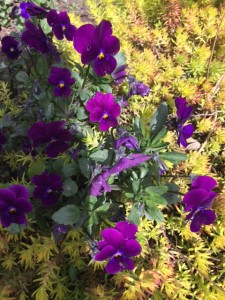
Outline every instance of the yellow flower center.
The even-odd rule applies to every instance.
[[[104,114],[103,117],[103,119],[108,119],[110,117],[106,114]]]
[[[65,86],[64,83],[60,83],[59,86],[61,88],[63,88]]]
[[[98,56],[98,60],[101,60],[105,58],[105,56],[101,51],[100,54]]]
[[[10,49],[10,52],[14,52],[15,50],[12,46]]]
[[[62,27],[63,32],[64,31],[68,30],[67,29],[65,25],[63,26]]]
[[[12,214],[16,213],[16,209],[14,208],[10,208],[8,212],[10,213],[8,214]]]

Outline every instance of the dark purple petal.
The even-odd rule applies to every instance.
[[[122,65],[118,67],[116,67],[116,68],[111,75],[114,80],[115,83],[118,84],[122,83],[124,80],[127,74],[126,71],[127,65],[123,64],[125,65]]]
[[[151,157],[152,156],[148,156],[141,153],[139,155],[139,153],[137,154],[132,154],[124,158],[120,159],[118,163],[112,167],[109,171],[110,174],[115,174],[119,173],[124,170],[131,168],[140,164],[150,159]]]
[[[106,119],[104,119],[102,118],[99,123],[99,127],[101,131],[105,132],[111,127],[116,127],[118,126],[118,122],[116,118],[112,116],[111,116]]]
[[[113,56],[109,55],[106,55],[105,58],[101,59],[96,58],[94,62],[94,70],[98,76],[105,76],[107,74],[111,74],[115,69],[117,65],[117,61],[116,60]]]
[[[197,232],[199,231],[201,226],[204,225],[209,225],[213,223],[215,221],[216,217],[215,213],[211,210],[203,210],[199,211],[195,214],[191,223],[190,228],[192,232]]]
[[[207,192],[206,190],[202,189],[194,189],[185,194],[184,198],[183,199],[183,203],[186,205],[185,210],[185,211],[189,211],[189,210],[201,207],[204,208],[209,208],[212,204],[213,200],[217,194],[213,192]]]
[[[58,24],[52,27],[54,28],[52,29],[55,36],[58,40],[62,40],[64,37],[63,31],[61,26],[62,25]]]
[[[3,37],[1,42],[2,46],[2,52],[7,55],[8,58],[11,59],[17,59],[19,55],[22,52],[19,49],[19,44],[14,37],[8,36],[4,36],[6,37]]]
[[[74,36],[76,31],[76,27],[70,24],[71,25],[67,25],[67,28],[65,32],[64,30],[64,34],[67,40],[69,41],[73,41]]]
[[[16,199],[16,194],[12,191],[6,188],[2,188],[1,190],[0,188],[0,200],[1,202],[5,202],[9,205],[14,203]]]
[[[57,131],[57,133],[59,132],[65,127],[66,123],[67,122],[63,120],[60,120],[56,121],[50,122],[46,124],[46,133],[49,138],[53,138],[51,137],[54,136]]]
[[[121,271],[128,269],[129,270],[133,270],[134,268],[134,262],[130,259],[126,257],[121,257],[120,259],[114,258],[110,260],[107,264],[105,268],[106,272],[110,274],[116,274]]]
[[[102,20],[98,26],[96,28],[94,33],[94,37],[93,37],[100,46],[100,47],[104,46],[102,44],[102,42],[104,42],[106,38],[107,40],[112,34],[112,26],[110,22],[105,20]]]
[[[191,186],[191,190],[193,188],[201,188],[206,190],[207,191],[211,191],[215,186],[216,188],[217,182],[214,178],[213,178],[209,176],[199,176],[192,182]]]
[[[11,185],[13,186],[9,187],[9,190],[13,191],[16,195],[17,198],[23,198],[28,199],[29,197],[29,190],[25,187],[21,185],[17,184],[15,185]]]
[[[56,204],[58,200],[58,197],[53,193],[49,195],[41,198],[41,199],[43,206],[46,206],[44,207],[49,208]]]
[[[20,211],[20,212],[27,213],[32,211],[32,207],[31,203],[27,200],[23,198],[19,198],[15,201],[15,205],[14,203],[16,209]]]
[[[47,155],[47,156],[52,158],[56,157],[60,154],[66,151],[69,147],[69,145],[67,143],[59,141],[54,141],[56,142],[51,143],[46,147],[46,151],[45,151]]]
[[[74,35],[74,48],[75,48],[77,52],[82,53],[88,46],[91,42],[92,41],[95,29],[95,27],[91,24],[87,24],[83,25],[77,29]]]
[[[23,213],[19,212],[18,212],[14,215],[13,222],[14,223],[21,224],[25,224],[26,222],[26,217]]]
[[[28,135],[29,139],[33,141],[33,147],[37,147],[48,142],[49,142],[49,138],[46,133],[46,124],[43,122],[39,121],[39,122],[34,123],[31,127],[28,132]]]
[[[107,241],[109,245],[113,246],[115,248],[119,249],[123,247],[124,243],[124,237],[122,233],[118,230],[113,228],[106,228],[108,229],[104,229],[101,233],[102,237]]]
[[[142,250],[142,248],[140,244],[135,240],[137,239],[130,239],[126,241],[125,240],[125,244],[123,250],[124,255],[128,257],[136,256],[140,254]]]
[[[184,98],[180,98],[179,97],[175,98],[175,103],[177,110],[177,114],[179,121],[180,121],[184,124],[190,116],[193,110],[193,107],[191,106],[187,106],[186,100]]]
[[[110,37],[102,41],[101,45],[101,49],[104,49],[104,53],[107,54],[111,55],[115,55],[119,52],[120,48],[120,43],[119,39],[114,36],[110,36]]]
[[[194,131],[194,126],[191,124],[187,124],[189,125],[184,126],[181,132],[181,133],[185,139],[187,139],[191,137]]]
[[[12,223],[11,218],[8,214],[3,214],[1,217],[1,222],[3,227],[9,227],[11,223]]]
[[[134,224],[127,221],[121,221],[116,224],[116,229],[118,229],[123,235],[125,239],[134,239],[135,237],[135,235],[137,231],[137,226]]]
[[[49,25],[49,26],[54,27],[52,26],[58,25],[59,21],[59,17],[56,11],[57,10],[52,9],[54,10],[50,10],[47,15],[47,17],[46,15],[47,21]]]
[[[102,261],[107,259],[113,256],[117,251],[117,249],[110,245],[106,245],[102,250],[95,255],[95,260],[98,261]]]
[[[83,64],[89,64],[93,62],[99,54],[100,50],[100,48],[94,44],[90,44],[85,48],[83,50],[81,56],[81,60]]]
[[[9,204],[7,202],[0,200],[0,215],[7,211],[7,210],[9,206]]]

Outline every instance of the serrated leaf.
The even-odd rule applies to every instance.
[[[60,209],[52,215],[52,219],[56,222],[60,224],[67,225],[72,225],[78,222],[80,218],[80,209],[75,205],[68,205]]]

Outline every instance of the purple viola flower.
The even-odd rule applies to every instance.
[[[19,44],[14,37],[10,36],[4,36],[1,42],[2,46],[2,51],[9,59],[14,60],[12,59],[17,59],[21,52],[19,49]]]
[[[122,171],[129,169],[138,165],[152,158],[150,156],[140,153],[136,153],[138,154],[132,154],[126,157],[120,159],[113,167],[109,169],[109,173],[112,175],[113,174],[117,174],[121,172]]]
[[[86,108],[90,113],[90,122],[99,122],[99,127],[102,132],[106,131],[111,127],[116,127],[118,124],[117,118],[120,114],[120,105],[114,101],[114,96],[111,94],[103,94],[99,91],[94,97],[88,100],[86,104]]]
[[[100,241],[98,245],[99,247],[99,252],[95,256],[95,261],[100,261],[109,260],[105,268],[106,272],[110,274],[116,274],[124,270],[134,270],[134,262],[130,257],[136,256],[140,254],[142,250],[141,246],[136,239],[135,235],[137,231],[137,226],[127,221],[117,223],[115,228],[108,228],[103,230],[101,234],[104,240]]]
[[[4,135],[3,134],[1,128],[0,131],[0,154],[2,150],[2,147],[7,141]]]
[[[23,1],[24,2],[21,2],[19,7],[20,9],[20,13],[23,18],[28,19],[32,16],[46,15],[47,14],[47,10],[46,9],[39,6],[38,6],[31,1],[27,2]]]
[[[178,136],[178,140],[177,143],[179,146],[181,145],[186,148],[187,147],[187,143],[186,140],[191,137],[194,131],[194,126],[191,124],[185,125],[184,127],[184,123],[187,121],[191,114],[193,110],[193,107],[191,106],[187,106],[186,100],[184,98],[180,98],[178,96],[175,100],[175,104],[177,109],[177,117],[178,119],[176,123],[176,128]]]
[[[32,211],[32,206],[30,202],[28,200],[29,196],[29,192],[27,188],[21,185],[17,184],[8,188],[4,188],[0,189],[0,214],[1,222],[3,227],[8,227],[12,223],[21,224],[25,224],[26,222],[26,218],[25,214]]]
[[[90,191],[90,195],[95,196],[101,196],[104,192],[108,192],[112,191],[107,181],[111,175],[116,174],[118,174],[123,171],[127,169],[129,169],[142,163],[150,159],[152,157],[143,154],[137,153],[139,154],[132,154],[126,157],[120,159],[114,166],[109,169],[104,170],[102,173],[94,177],[91,187]]]
[[[45,171],[41,175],[37,175],[33,176],[31,180],[32,184],[36,185],[36,187],[33,192],[33,194],[34,198],[39,199],[42,201],[43,206],[47,207],[47,208],[51,207],[58,202],[58,194],[62,189],[62,181],[60,176],[56,174]]]
[[[109,180],[110,175],[108,170],[105,170],[105,171],[98,175],[93,178],[95,179],[93,179],[90,191],[90,195],[93,196],[100,196],[105,192],[109,192],[112,190],[107,182],[108,178]]]
[[[75,78],[71,78],[71,71],[65,68],[52,67],[50,71],[50,74],[48,80],[49,84],[55,86],[54,92],[54,96],[56,97],[65,96],[63,97],[68,97],[71,93],[71,84],[72,86],[75,82]]]
[[[140,150],[140,148],[137,140],[132,136],[124,136],[122,137],[118,138],[120,139],[115,140],[114,145],[115,149],[117,149],[122,146],[124,146],[129,149],[132,150]]]
[[[210,225],[215,221],[216,217],[215,212],[210,209],[213,203],[214,199],[218,194],[212,191],[212,190],[217,184],[216,180],[215,180],[209,176],[198,176],[192,183],[189,191],[185,195],[182,202],[186,205],[184,211],[190,213],[186,216],[186,220],[191,220],[190,228],[192,232],[198,232],[202,225]]]
[[[125,64],[123,65],[122,65],[116,68],[111,75],[114,80],[114,82],[115,84],[119,84],[123,82],[127,75],[126,71],[127,65]]]
[[[150,92],[150,88],[146,85],[141,82],[142,81],[137,81],[134,76],[129,76],[128,79],[129,85],[129,89],[128,98],[132,96],[133,95],[140,95],[142,97],[148,96]]]
[[[65,121],[54,121],[49,123],[45,123],[40,121],[35,123],[31,126],[31,127],[28,132],[28,136],[31,141],[32,139],[33,145],[33,147],[36,148],[42,145],[47,145],[46,149],[45,151],[48,157],[52,157],[53,158],[57,156],[65,151],[69,148],[69,145],[66,143],[72,139],[72,136],[69,130],[65,129],[64,127],[66,123]]]
[[[115,69],[117,65],[117,61],[114,57],[118,52],[120,48],[120,44],[119,39],[112,35],[112,26],[110,22],[103,19],[100,24],[96,28],[91,24],[87,24],[83,25],[76,30],[74,37],[74,47],[77,52],[81,54],[81,60],[83,64],[93,64],[95,73],[99,76],[103,76],[107,74],[111,74]]]
[[[65,36],[68,41],[73,41],[73,38],[76,30],[75,26],[71,24],[67,12],[64,11],[59,13],[59,14],[55,11],[57,10],[50,10],[48,14],[47,15],[47,21],[50,27],[51,26],[54,34],[58,40],[62,40],[64,36]]]
[[[21,38],[25,44],[26,43],[29,47],[36,49],[35,50],[39,51],[44,54],[48,53],[52,50],[51,49],[48,43],[48,40],[42,29],[40,25],[37,25],[37,26],[34,24],[29,20],[28,19],[25,23],[26,30],[23,32]]]

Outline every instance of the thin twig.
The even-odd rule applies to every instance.
[[[216,43],[217,39],[218,39],[218,35],[222,25],[223,21],[225,17],[225,13],[222,17],[217,29],[216,34],[214,39],[212,48],[210,57],[208,65],[207,70],[206,80],[208,80],[209,76],[209,72],[211,63],[212,63],[212,59]]]

